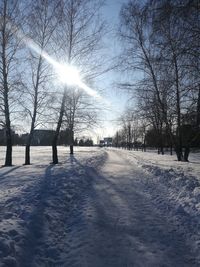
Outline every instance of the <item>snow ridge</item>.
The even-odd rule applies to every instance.
[[[191,168],[187,171],[188,167],[184,169],[185,166],[181,166],[176,162],[177,166],[170,166],[169,162],[163,164],[162,160],[160,164],[158,157],[162,158],[166,156],[160,155],[156,156],[156,163],[155,161],[155,153],[150,153],[145,156],[146,152],[128,151],[123,150],[121,153],[122,157],[126,158],[130,164],[136,164],[148,175],[148,179],[143,177],[142,181],[145,185],[155,204],[155,206],[169,214],[169,218],[171,217],[176,225],[181,226],[182,234],[188,236],[188,238],[193,240],[193,248],[200,255],[200,181],[195,172],[191,173]],[[200,261],[200,256],[199,257],[199,263]]]

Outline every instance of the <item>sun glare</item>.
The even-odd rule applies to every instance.
[[[71,86],[76,85],[77,85],[81,82],[81,78],[79,72],[76,67],[67,65],[65,64],[60,64],[56,71],[58,74],[59,80],[63,83]]]
[[[102,100],[102,98],[97,91],[91,88],[84,83],[81,78],[80,74],[78,70],[75,66],[68,65],[66,64],[62,64],[53,59],[47,52],[40,47],[31,39],[24,35],[22,31],[20,29],[16,29],[15,33],[20,40],[23,40],[24,44],[39,55],[41,55],[49,64],[53,66],[58,77],[61,82],[70,86],[77,86],[86,92],[87,94],[91,96]]]

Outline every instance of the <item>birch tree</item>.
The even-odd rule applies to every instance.
[[[56,38],[59,49],[58,61],[66,64],[75,66],[79,69],[82,74],[82,77],[88,76],[93,76],[100,67],[98,61],[98,52],[100,48],[100,43],[104,29],[104,25],[101,20],[99,11],[102,5],[102,1],[96,0],[95,1],[89,0],[63,0],[63,8],[62,21],[60,24],[60,29],[57,33]],[[63,91],[62,99],[56,128],[55,133],[52,144],[52,159],[54,164],[58,163],[57,147],[57,143],[60,130],[62,125],[67,103],[67,95],[68,90],[73,90],[69,85],[65,85]]]
[[[93,99],[90,97],[85,93],[79,90],[75,90],[73,91],[69,91],[67,95],[66,102],[65,110],[63,120],[63,126],[67,128],[69,132],[70,140],[70,154],[73,154],[74,138],[74,134],[80,135],[81,132],[87,131],[96,125],[97,125],[98,115],[98,109],[94,103]]]
[[[52,75],[52,71],[49,65],[42,56],[43,51],[46,51],[51,48],[51,41],[54,31],[55,31],[59,21],[60,4],[59,0],[55,1],[47,0],[39,0],[35,2],[31,1],[29,6],[28,15],[28,22],[25,29],[28,33],[28,37],[32,39],[40,49],[40,53],[36,53],[30,49],[27,55],[27,62],[26,62],[28,71],[26,74],[27,78],[25,94],[24,99],[21,103],[24,108],[24,111],[30,123],[30,128],[26,143],[25,156],[25,165],[30,165],[30,148],[34,133],[35,128],[39,126],[44,120],[47,109],[48,103],[48,97],[50,93],[50,78]]]
[[[171,143],[175,148],[178,160],[188,160],[189,144],[193,140],[192,135],[188,136],[188,141],[186,142],[184,135],[186,125],[184,121],[191,107],[195,105],[195,111],[197,119],[198,117],[198,87],[193,75],[198,73],[198,64],[192,64],[192,61],[199,62],[199,39],[198,34],[199,30],[198,3],[195,1],[164,1],[148,1],[145,3],[137,1],[130,1],[122,6],[121,13],[121,21],[120,36],[123,42],[124,46],[121,63],[123,68],[130,73],[139,70],[143,75],[138,84],[124,84],[130,88],[133,88],[139,102],[146,112],[147,118],[150,122],[157,130],[162,138],[162,130],[166,130]],[[193,43],[190,42],[192,36]],[[191,56],[193,54],[193,61]]]
[[[1,104],[0,108],[1,114],[1,126],[5,129],[6,145],[6,149],[5,166],[12,166],[12,123],[12,113],[15,109],[16,95],[17,97],[16,91],[21,85],[21,77],[19,68],[20,64],[18,53],[20,46],[20,40],[17,39],[15,34],[17,28],[23,21],[23,17],[20,11],[20,1],[16,0],[11,1],[7,0],[2,0],[0,3],[0,98]]]

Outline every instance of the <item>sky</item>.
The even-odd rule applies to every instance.
[[[102,110],[100,118],[99,127],[88,132],[86,135],[91,136],[95,143],[100,139],[107,137],[112,137],[116,132],[119,127],[118,123],[118,119],[123,112],[126,106],[128,95],[122,93],[122,91],[118,90],[116,84],[120,79],[120,73],[116,71],[111,71],[105,74],[96,82],[97,88],[91,88],[96,91],[98,87],[102,93],[102,102],[101,104]],[[125,3],[129,0],[105,0],[105,5],[102,10],[102,14],[108,25],[109,33],[104,40],[106,50],[106,54],[111,58],[116,57],[119,52],[120,45],[116,37],[117,28],[119,24],[119,14],[121,7],[122,3]],[[57,69],[62,73],[66,73],[66,66],[62,66],[57,62],[49,55],[45,51],[42,54],[46,61]],[[27,46],[37,53],[41,52],[40,46],[39,48],[36,43],[30,39],[25,37],[21,31],[17,33],[24,38],[22,38]],[[85,87],[81,86],[85,91],[92,90],[84,84],[80,83]],[[92,96],[95,98],[95,95]]]
[[[97,139],[101,139],[104,137],[112,137],[116,132],[119,127],[118,119],[125,109],[128,98],[128,96],[117,89],[115,84],[119,79],[120,74],[115,71],[111,71],[103,76],[99,84],[100,88],[102,88],[105,93],[104,94],[109,103],[105,108],[103,113],[103,117],[101,119],[101,126],[95,131],[95,135]],[[106,45],[109,52],[113,57],[116,56],[119,51],[119,44],[117,40],[114,36],[119,22],[119,14],[121,7],[122,3],[126,3],[126,0],[107,0],[103,10],[104,17],[107,22],[111,26],[113,33],[109,34],[109,38],[106,41]]]

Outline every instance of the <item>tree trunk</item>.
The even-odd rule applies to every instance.
[[[146,152],[146,136],[144,136],[144,150],[142,151]]]
[[[30,165],[30,149],[33,133],[34,132],[30,132],[27,143],[26,142],[25,155],[25,161],[24,165]]]
[[[12,142],[11,129],[7,129],[6,132],[6,155],[5,162],[5,166],[12,166]]]
[[[63,121],[64,110],[65,106],[66,93],[66,89],[65,88],[63,95],[60,111],[58,122],[57,121],[57,126],[54,136],[52,143],[52,163],[54,164],[58,164],[58,159],[57,148],[57,144],[60,131],[61,126]]]
[[[34,99],[33,114],[31,124],[30,132],[27,140],[25,154],[25,165],[30,165],[30,150],[31,142],[32,140],[35,127],[36,118],[38,109],[38,95],[39,85],[41,74],[42,60],[42,56],[40,55],[38,62],[36,77],[36,82],[34,90]]]
[[[25,164],[23,165],[30,165],[30,146],[31,145],[27,144],[25,150]]]
[[[73,147],[74,145],[74,133],[73,129],[70,129],[70,154],[73,155],[74,153]]]
[[[188,161],[190,151],[190,147],[188,146],[185,147],[184,156],[184,161],[188,162],[189,160]]]
[[[178,145],[177,144],[175,151],[177,156],[177,160],[180,161],[184,160],[183,159],[182,147],[181,147]]]
[[[33,136],[35,121],[35,119],[32,119],[32,123],[31,128],[27,141],[25,151],[25,161],[24,165],[30,165],[30,149],[31,143]],[[35,112],[35,116],[36,118],[36,114]]]
[[[12,166],[12,133],[11,129],[10,116],[8,100],[8,89],[7,80],[4,84],[5,88],[5,112],[6,130],[6,151],[5,166]]]
[[[8,93],[9,89],[8,88],[7,78],[7,74],[5,71],[4,76],[5,74],[4,79],[4,98],[5,111],[6,133],[6,151],[5,166],[12,166],[12,135],[10,119],[9,103],[8,100]]]
[[[175,69],[175,73],[176,95],[176,102],[177,120],[177,157],[178,161],[182,161],[183,159],[182,142],[182,138],[181,121],[181,107],[180,102],[181,104],[180,97],[179,78],[179,72],[178,67],[177,56],[175,52],[172,44],[171,44],[173,55],[174,65]]]
[[[57,145],[60,129],[61,127],[63,114],[61,115],[60,113],[60,117],[58,122],[57,127],[52,143],[52,163],[54,164],[58,164],[58,158],[57,149]]]
[[[129,122],[128,129],[128,150],[131,150],[131,126]]]
[[[182,139],[181,132],[179,126],[178,127],[178,132],[177,136],[178,140],[177,141],[177,145],[176,152],[178,161],[182,161],[183,159],[182,143]]]
[[[73,149],[73,145],[70,145],[70,154],[73,155],[74,153]]]
[[[2,64],[2,68],[1,66],[3,77],[2,76],[3,86],[3,98],[5,122],[6,136],[6,151],[5,166],[12,166],[12,135],[10,118],[9,99],[8,101],[9,95],[8,75],[7,71],[8,71],[7,57],[6,53],[7,49],[7,45],[6,28],[7,7],[7,2],[4,2],[3,17],[4,18],[1,18],[3,22],[2,29],[2,49],[1,54]]]
[[[160,139],[161,137],[160,142],[160,151],[163,156],[164,154],[163,142],[163,138],[162,133],[161,131],[161,135]]]
[[[197,131],[199,131],[200,125],[200,83],[199,85],[198,88],[199,86],[198,92],[197,107],[197,112],[196,125]]]
[[[170,154],[172,157],[173,153],[173,146],[174,145],[170,144]]]
[[[54,164],[58,164],[58,160],[57,147],[57,142],[58,138],[57,135],[55,135],[52,143],[52,163]]]

